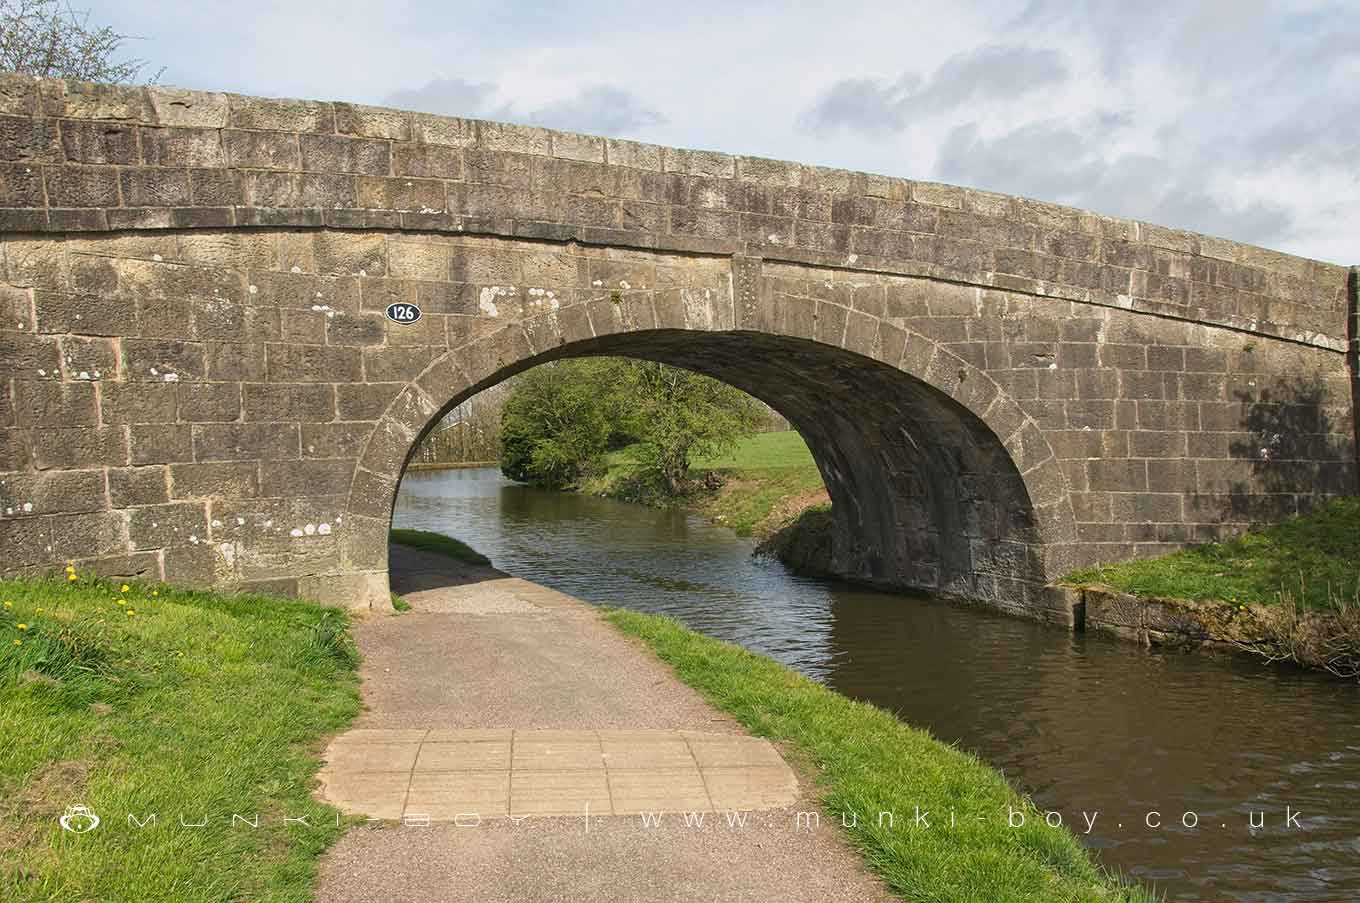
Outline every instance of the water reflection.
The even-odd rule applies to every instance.
[[[981,755],[1081,834],[1087,829],[1083,812],[1096,821],[1086,840],[1107,864],[1167,891],[1170,900],[1297,901],[1360,900],[1360,686],[1237,659],[1150,654],[1140,649],[932,600],[870,592],[796,577],[774,562],[750,558],[751,543],[697,518],[594,498],[535,490],[506,482],[493,470],[409,474],[399,494],[395,525],[445,531],[472,544],[505,570],[589,600],[674,616],[696,630],[752,648],[822,680],[842,693],[890,708],[909,721]],[[1298,829],[1284,830],[1286,807],[1301,813]],[[1249,830],[1250,815],[1265,812],[1265,829]],[[1160,829],[1145,826],[1149,812],[1159,812]]]

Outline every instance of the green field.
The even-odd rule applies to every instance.
[[[1360,604],[1360,498],[1337,499],[1311,515],[1215,543],[1195,547],[1158,558],[1120,563],[1081,570],[1065,576],[1064,582],[1080,585],[1099,583],[1130,594],[1152,597],[1271,604],[1287,600],[1317,611],[1331,611],[1349,605]]]
[[[698,634],[667,618],[613,609],[605,615],[617,628],[646,642],[686,682],[716,706],[732,714],[753,733],[782,743],[794,762],[818,781],[825,820],[854,823],[846,832],[872,868],[905,899],[935,903],[1056,903],[1063,901],[1149,901],[1155,898],[1141,889],[1124,885],[1097,868],[1069,830],[1044,824],[1044,815],[1008,785],[1002,775],[973,756],[933,739],[928,732],[908,726],[883,709],[846,698],[772,660]],[[915,825],[916,807],[928,812],[929,830]],[[1024,824],[1011,827],[1012,813],[1023,813]],[[877,817],[882,812],[896,813],[892,823]],[[949,824],[949,812],[956,813],[956,827]]]
[[[342,729],[359,710],[355,653],[345,613],[313,604],[253,595],[228,595],[94,581],[77,574],[66,580],[0,581],[0,843],[0,900],[141,902],[162,901],[309,900],[318,856],[342,832],[336,811],[310,796],[325,736]],[[80,835],[63,830],[56,819],[72,806],[85,805],[102,819],[97,829]],[[231,818],[258,819],[258,829]]]
[[[768,535],[801,509],[802,503],[823,490],[822,479],[806,443],[795,430],[752,435],[740,440],[729,454],[696,459],[690,469],[695,488],[682,499],[665,499],[654,496],[632,478],[636,469],[626,447],[608,455],[606,474],[581,486],[584,492],[654,505],[684,504],[743,535]],[[704,489],[704,477],[711,472],[720,475],[725,485],[719,490]],[[790,506],[790,510],[781,510],[781,506]]]

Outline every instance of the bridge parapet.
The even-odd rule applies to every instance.
[[[1054,299],[1079,301],[1216,325],[1344,352],[1347,340],[1346,268],[1195,233],[967,188],[709,151],[679,149],[504,123],[446,117],[345,103],[265,98],[157,87],[112,86],[6,76],[0,84],[0,231],[33,233],[248,227],[318,227],[488,234],[692,253],[739,254],[771,260],[942,279]]]

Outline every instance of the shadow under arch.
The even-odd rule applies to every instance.
[[[575,338],[562,328],[564,309],[487,334],[437,359],[393,401],[369,439],[351,490],[346,516],[354,542],[370,544],[349,557],[386,575],[386,537],[400,479],[418,444],[447,411],[478,392],[535,365],[571,357],[612,355],[652,360],[704,373],[750,393],[784,415],[808,442],[834,505],[834,569],[846,578],[889,588],[925,589],[1033,617],[1070,623],[1071,614],[1045,585],[1063,566],[1076,528],[1064,478],[1045,436],[989,376],[936,343],[882,320],[871,335],[846,336],[836,346],[807,337],[746,330],[643,328]]]

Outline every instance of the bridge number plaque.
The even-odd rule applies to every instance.
[[[393,322],[400,324],[413,324],[421,318],[422,314],[420,309],[416,304],[399,302],[388,305],[386,309],[386,317]]]

